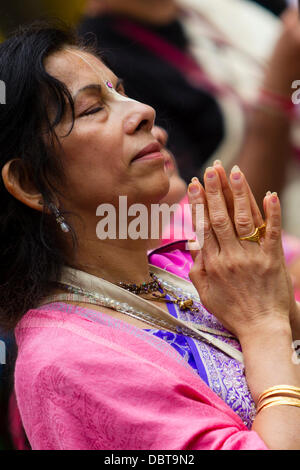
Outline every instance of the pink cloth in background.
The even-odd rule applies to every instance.
[[[300,242],[299,238],[283,233],[282,239],[284,252],[287,265],[291,265],[296,259],[300,257]],[[300,291],[298,288],[294,288],[294,292],[295,298],[299,303],[300,301]]]
[[[169,344],[137,328],[99,312],[64,304],[52,304],[46,307],[29,311],[16,328],[18,351],[15,373],[15,387],[18,405],[27,435],[33,449],[79,449],[132,450],[171,449],[175,450],[220,449],[226,450],[266,449],[265,445],[256,432],[248,430],[240,419],[193,371]],[[97,323],[77,314],[83,315],[88,313],[97,315]]]
[[[282,237],[282,241],[285,258],[287,265],[289,265],[293,262],[298,258],[300,257],[300,239],[294,236],[288,235],[287,233],[283,232]]]

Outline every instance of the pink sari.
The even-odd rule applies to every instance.
[[[61,303],[55,303],[28,312],[16,328],[16,337],[18,345],[18,355],[15,372],[15,385],[17,401],[25,431],[33,449],[46,449],[158,450],[218,450],[266,449],[265,444],[254,431],[249,431],[236,413],[206,385],[179,354],[166,342],[142,330],[100,312]]]
[[[158,449],[188,450],[195,449],[266,449],[265,445],[256,433],[248,430],[239,417],[193,371],[169,344],[139,329],[95,311],[64,304],[54,304],[28,312],[15,330],[19,350],[15,375],[17,401],[25,429],[33,449],[66,449],[145,450]],[[151,263],[187,279],[192,260],[183,244],[165,238],[164,242],[173,241],[172,246],[156,249],[148,256]],[[284,246],[287,262],[291,261],[300,254],[300,241],[286,236]],[[88,317],[88,313],[98,319],[92,322]]]

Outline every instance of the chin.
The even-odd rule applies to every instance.
[[[164,171],[163,174],[154,174],[148,177],[146,182],[145,178],[141,183],[139,194],[138,202],[146,204],[146,205],[151,204],[158,204],[168,194],[170,186],[170,181],[168,176]]]

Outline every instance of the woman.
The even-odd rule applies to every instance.
[[[28,438],[33,449],[255,449],[299,447],[299,409],[295,406],[273,406],[255,413],[255,404],[269,394],[258,397],[270,386],[284,384],[296,387],[292,394],[298,404],[299,370],[291,360],[292,327],[296,335],[298,312],[289,292],[289,284],[280,250],[280,209],[278,199],[271,195],[265,198],[267,225],[264,245],[239,242],[225,208],[224,194],[231,214],[233,206],[237,233],[247,236],[262,219],[254,203],[250,204],[248,190],[243,176],[237,171],[232,176],[233,202],[221,168],[208,170],[204,178],[209,215],[214,232],[209,228],[207,216],[203,257],[197,256],[191,275],[196,289],[181,277],[172,275],[172,257],[179,257],[179,250],[155,251],[156,261],[149,271],[147,238],[99,237],[99,204],[113,205],[118,211],[121,196],[127,196],[128,207],[138,203],[149,210],[167,194],[169,186],[161,144],[153,136],[154,109],[126,97],[121,81],[91,52],[87,51],[62,30],[34,26],[20,31],[0,46],[0,74],[7,87],[7,105],[1,108],[1,254],[1,319],[3,325],[14,327],[18,346],[15,380],[17,401]],[[200,349],[205,342],[219,365],[214,380],[210,381],[207,364],[201,360]],[[197,181],[190,188],[191,202],[195,205],[203,195]],[[224,290],[226,267],[231,271],[232,297]],[[217,310],[216,318],[199,303],[197,289],[208,307]],[[240,259],[237,267],[226,260],[235,255]],[[214,273],[213,263],[225,258],[219,270]],[[222,382],[226,393],[223,400],[217,386]],[[284,404],[291,393],[283,385]],[[124,214],[120,210],[118,228],[122,226]],[[132,211],[128,218],[128,229],[132,220]]]

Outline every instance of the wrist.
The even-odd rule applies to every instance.
[[[284,94],[279,93],[269,88],[261,88],[261,89],[256,102],[256,108],[267,110],[267,111],[282,117],[289,121],[293,121],[295,117],[295,107],[293,101],[292,103],[291,95],[287,96]]]
[[[238,334],[238,336],[241,346],[245,348],[255,343],[259,343],[272,345],[273,343],[277,341],[278,336],[280,336],[282,342],[288,343],[292,338],[292,332],[290,324],[289,318],[285,316],[284,317],[279,314],[278,316],[274,313],[270,318],[248,324],[246,328]]]
[[[249,328],[249,332],[241,338],[241,343],[245,366],[245,370],[248,384],[254,401],[257,402],[259,395],[268,388],[280,384],[287,384],[300,386],[300,381],[299,366],[293,362],[292,335],[291,328],[288,321],[279,321],[275,319],[274,322],[269,322],[255,329]]]
[[[269,68],[268,74],[265,79],[262,83],[262,89],[269,90],[275,94],[276,94],[290,100],[291,98],[291,86],[292,80],[288,77],[283,77],[278,74],[278,66]]]

